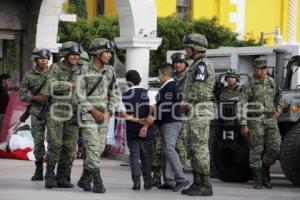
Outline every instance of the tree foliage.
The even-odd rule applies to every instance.
[[[238,34],[232,31],[227,27],[220,25],[218,19],[214,17],[210,19],[204,18],[197,20],[189,20],[185,18],[177,18],[173,16],[163,18],[158,18],[157,27],[157,37],[162,37],[162,43],[158,49],[159,50],[151,51],[150,58],[150,76],[157,76],[157,68],[158,64],[166,60],[166,54],[167,50],[178,50],[183,49],[182,40],[184,35],[192,33],[200,33],[206,36],[209,44],[209,48],[216,48],[224,46],[232,46],[236,47],[247,46],[254,46],[259,44],[251,36],[247,39],[242,41],[238,39]],[[75,24],[62,24],[59,30],[60,42],[62,42],[70,40],[79,42],[86,48],[87,48],[91,40],[98,37],[103,37],[111,40],[115,37],[119,37],[119,26],[117,17],[107,16],[100,16],[95,19],[88,21],[80,18]],[[122,62],[124,62],[124,51],[117,51]]]
[[[86,0],[69,0],[69,8],[68,10],[69,12],[77,14],[78,17],[86,19],[87,17]]]
[[[81,18],[80,17],[76,23],[69,23],[61,24],[59,27],[59,32],[60,42],[70,41],[74,41],[78,42],[83,45],[84,48],[88,48],[89,45],[92,40],[99,37],[107,38],[108,39],[113,40],[114,38],[119,36],[119,27],[118,18],[113,16],[100,16],[92,20],[86,20]]]
[[[4,69],[2,68],[4,67],[3,64],[6,66],[6,73],[10,74],[11,76],[14,71],[18,71],[21,65],[21,41],[18,39],[14,40],[4,40],[5,44],[5,47],[3,47],[7,50],[3,53],[5,54],[2,56],[6,58],[5,63],[3,63],[2,65],[3,60],[1,58],[0,60],[1,64],[0,65],[0,73],[2,73]]]

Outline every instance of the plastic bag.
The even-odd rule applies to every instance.
[[[125,147],[126,133],[126,123],[124,119],[122,118],[117,117],[116,123],[115,138],[115,145],[113,145],[109,151],[109,153],[115,154],[122,153],[125,151]]]
[[[115,136],[115,117],[113,116],[111,116],[108,123],[108,130],[106,140],[106,144],[109,145],[113,146],[116,145]]]

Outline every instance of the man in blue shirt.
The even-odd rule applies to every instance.
[[[140,177],[143,173],[144,184],[144,188],[148,190],[151,189],[151,166],[153,131],[152,126],[149,125],[153,122],[153,119],[150,124],[145,121],[151,121],[151,116],[152,110],[149,104],[149,99],[147,90],[139,86],[140,81],[141,83],[141,78],[139,74],[136,70],[131,70],[126,73],[126,78],[127,84],[129,88],[122,96],[122,101],[126,109],[125,111],[122,111],[122,115],[126,120],[126,128],[127,144],[129,149],[130,165],[133,184],[132,190],[140,190]]]
[[[156,97],[157,104],[156,105],[156,122],[158,126],[161,137],[162,144],[162,149],[163,155],[165,159],[164,180],[165,183],[159,188],[164,189],[173,189],[174,192],[176,192],[187,186],[189,182],[184,176],[182,166],[178,155],[175,149],[176,144],[182,124],[181,121],[181,115],[180,106],[182,99],[180,92],[173,78],[172,79],[174,70],[172,64],[168,63],[159,65],[159,78],[161,85],[158,93]],[[176,184],[174,186],[174,180]]]

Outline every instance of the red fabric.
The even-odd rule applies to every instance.
[[[0,151],[0,158],[13,159],[13,157],[11,153],[12,152],[8,152],[1,150]]]
[[[19,99],[19,93],[16,91],[12,91],[14,92],[11,92],[9,101],[4,118],[2,126],[2,128],[0,136],[0,142],[4,142],[7,141],[7,138],[10,132],[12,132],[12,128],[18,123],[20,117],[26,109],[26,103],[25,103]]]
[[[26,148],[24,149],[17,149],[11,152],[6,152],[2,150],[0,150],[0,158],[12,159],[29,160],[27,154],[29,152],[33,150],[30,148]]]

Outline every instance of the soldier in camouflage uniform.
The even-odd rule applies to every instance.
[[[249,162],[250,160],[250,166],[252,170],[254,179],[254,189],[260,189],[264,186],[267,188],[273,188],[269,180],[269,167],[274,164],[279,153],[280,148],[281,138],[277,123],[277,118],[281,112],[284,104],[280,90],[276,85],[275,81],[271,77],[267,76],[267,64],[265,56],[254,59],[254,76],[242,88],[240,95],[242,110],[242,114],[240,123],[241,125],[241,132],[242,136],[249,139],[250,151]],[[246,105],[250,103],[252,105]]]
[[[186,74],[188,66],[188,63],[187,63],[185,54],[181,53],[175,53],[171,56],[173,67],[174,65],[175,76],[174,78],[180,91],[184,94],[184,86],[186,79]],[[187,124],[185,120],[183,118],[182,123],[182,127],[177,140],[176,146],[176,150],[179,156],[182,165],[184,169],[186,168],[186,164],[187,156],[186,146]],[[184,114],[183,117],[185,117]]]
[[[100,173],[100,157],[105,148],[106,135],[108,128],[107,124],[110,117],[114,112],[120,98],[120,92],[116,84],[116,78],[114,70],[112,66],[108,65],[114,46],[113,42],[102,38],[97,38],[92,41],[89,48],[90,52],[89,52],[93,57],[91,62],[83,66],[82,67],[83,74],[78,82],[78,88],[77,93],[82,111],[82,134],[86,152],[86,158],[83,165],[83,174],[81,180],[77,185],[87,191],[91,190],[90,177],[92,177],[93,183],[93,192],[98,193],[104,193],[105,189],[103,185]],[[96,88],[89,96],[88,93],[96,86]]]
[[[85,152],[83,143],[82,134],[80,130],[79,131],[79,136],[77,144],[78,145],[77,158],[81,158],[85,159]],[[78,64],[81,68],[84,64],[85,66],[89,61],[89,56],[87,52],[86,51],[82,51],[82,53],[80,55],[79,62],[78,60]]]
[[[44,119],[41,120],[37,118],[38,113],[46,102],[47,101],[46,84],[48,72],[48,61],[51,56],[51,52],[46,49],[37,49],[37,48],[33,50],[31,59],[35,62],[35,66],[26,73],[21,83],[20,90],[20,99],[30,104],[31,124],[31,130],[34,141],[34,153],[36,160],[35,162],[36,168],[34,175],[30,180],[35,181],[43,180],[43,167],[44,157],[46,153],[44,143],[45,138],[45,134],[46,120]],[[36,94],[34,93],[39,92]]]
[[[75,94],[75,83],[76,79],[81,73],[81,71],[77,64],[79,56],[82,51],[82,47],[75,42],[70,42],[63,43],[59,53],[65,58],[60,62],[53,65],[50,72],[48,80],[48,94],[50,98],[50,107],[47,116],[48,143],[47,162],[47,168],[45,186],[47,188],[57,187],[70,188],[74,187],[74,185],[70,183],[71,170],[73,161],[76,153],[76,140],[78,136],[79,127],[76,121],[76,112],[78,104],[77,96]],[[56,164],[58,164],[56,178],[54,172]]]
[[[215,76],[213,64],[204,56],[208,45],[206,37],[200,34],[192,34],[184,37],[183,41],[185,48],[187,57],[193,58],[193,63],[189,68],[187,72],[185,85],[184,88],[184,99],[186,104],[181,105],[183,112],[187,112],[189,119],[187,122],[188,131],[187,135],[188,139],[188,147],[193,173],[193,184],[187,189],[182,190],[181,194],[187,194],[191,196],[209,196],[213,194],[212,187],[210,180],[210,162],[208,146],[209,128],[209,124],[214,114],[212,99],[212,93],[215,80]]]
[[[163,163],[162,152],[161,143],[161,139],[159,133],[158,127],[154,122],[153,126],[154,132],[153,149],[152,168],[153,173],[151,182],[151,186],[154,187],[160,187],[161,185],[161,172]]]
[[[240,88],[238,83],[239,83],[240,76],[235,70],[231,69],[229,69],[226,74],[225,76],[225,80],[227,83],[227,85],[226,86],[221,88],[219,99],[230,99],[238,97],[239,95]]]

